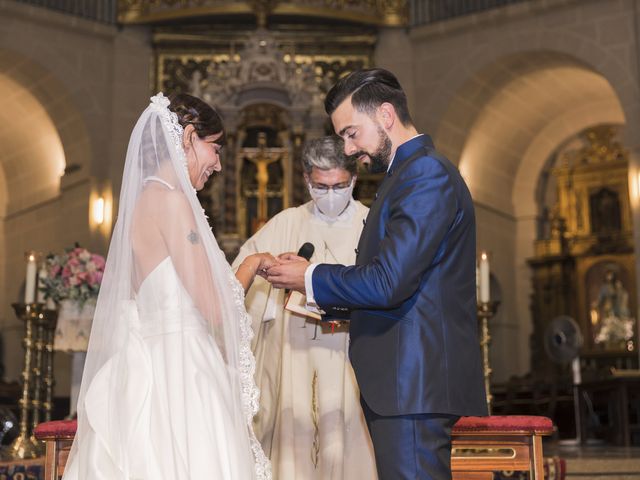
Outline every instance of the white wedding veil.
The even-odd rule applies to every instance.
[[[271,479],[270,466],[253,432],[252,420],[258,408],[258,391],[254,382],[255,361],[250,349],[251,323],[244,306],[244,293],[216,241],[189,178],[181,125],[177,114],[169,110],[170,101],[160,93],[153,97],[134,127],[127,152],[117,218],[107,258],[105,271],[97,303],[78,402],[78,426],[68,463],[72,465],[65,479],[157,479],[148,466],[140,466],[142,451],[151,448],[163,453],[163,445],[174,445],[172,454],[180,460],[175,472],[160,472],[162,478],[200,478],[199,464],[208,461],[208,456],[227,456],[231,464],[223,478]],[[152,316],[140,311],[141,287],[170,263],[190,300],[159,309]],[[205,338],[203,359],[214,352],[219,366],[193,364],[194,344],[188,343],[194,336],[194,328],[201,328]],[[154,291],[154,285],[146,284],[146,302],[155,295],[158,305],[166,305],[168,297],[181,298],[172,291]],[[219,401],[218,415],[191,418],[200,411],[209,411],[214,397]],[[198,431],[221,441],[199,442]],[[154,349],[150,354],[144,346],[153,341]],[[154,422],[153,418],[163,418],[163,423]],[[158,402],[157,395],[167,396]]]

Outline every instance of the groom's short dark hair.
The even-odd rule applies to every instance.
[[[406,96],[396,77],[389,71],[381,68],[356,70],[342,78],[331,88],[325,99],[325,109],[328,115],[332,114],[344,100],[351,96],[351,103],[355,109],[370,115],[383,103],[388,102],[393,106],[402,124],[406,126],[413,124],[408,108]]]

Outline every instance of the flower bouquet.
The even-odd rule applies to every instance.
[[[57,303],[67,299],[78,303],[82,306],[86,302],[97,297],[104,272],[105,260],[101,255],[91,253],[84,248],[77,246],[60,255],[49,255],[46,260],[45,275],[40,277],[41,290],[44,294],[45,299],[50,298]]]
[[[628,340],[632,339],[634,334],[633,329],[634,323],[634,319],[628,317],[624,318],[610,315],[603,320],[602,326],[595,338],[595,343],[602,343],[611,348],[622,348],[624,349]]]
[[[104,272],[105,260],[101,255],[92,253],[77,245],[60,255],[49,255],[46,260],[46,265],[40,275],[40,290],[44,295],[44,299],[50,299],[59,304],[59,315],[54,340],[54,346],[55,350],[74,351],[86,351],[97,297]]]

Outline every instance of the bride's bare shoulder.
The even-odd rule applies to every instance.
[[[155,209],[159,209],[164,210],[168,208],[181,208],[188,207],[188,201],[186,195],[180,190],[167,188],[162,185],[157,185],[148,185],[142,192],[139,198],[139,206],[149,207]]]
[[[182,219],[190,218],[191,210],[187,199],[183,192],[176,190],[171,190],[153,187],[147,188],[141,192],[136,205],[133,216],[133,224],[139,226],[146,225],[143,230],[149,228],[153,230],[158,229],[162,230],[169,227]],[[137,232],[142,235],[148,235],[142,232]]]

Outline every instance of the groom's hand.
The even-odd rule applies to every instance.
[[[267,269],[266,279],[275,287],[298,291],[305,294],[305,281],[304,277],[306,269],[310,264],[307,260],[292,253],[281,254],[278,259],[281,263],[278,265],[274,265]]]

